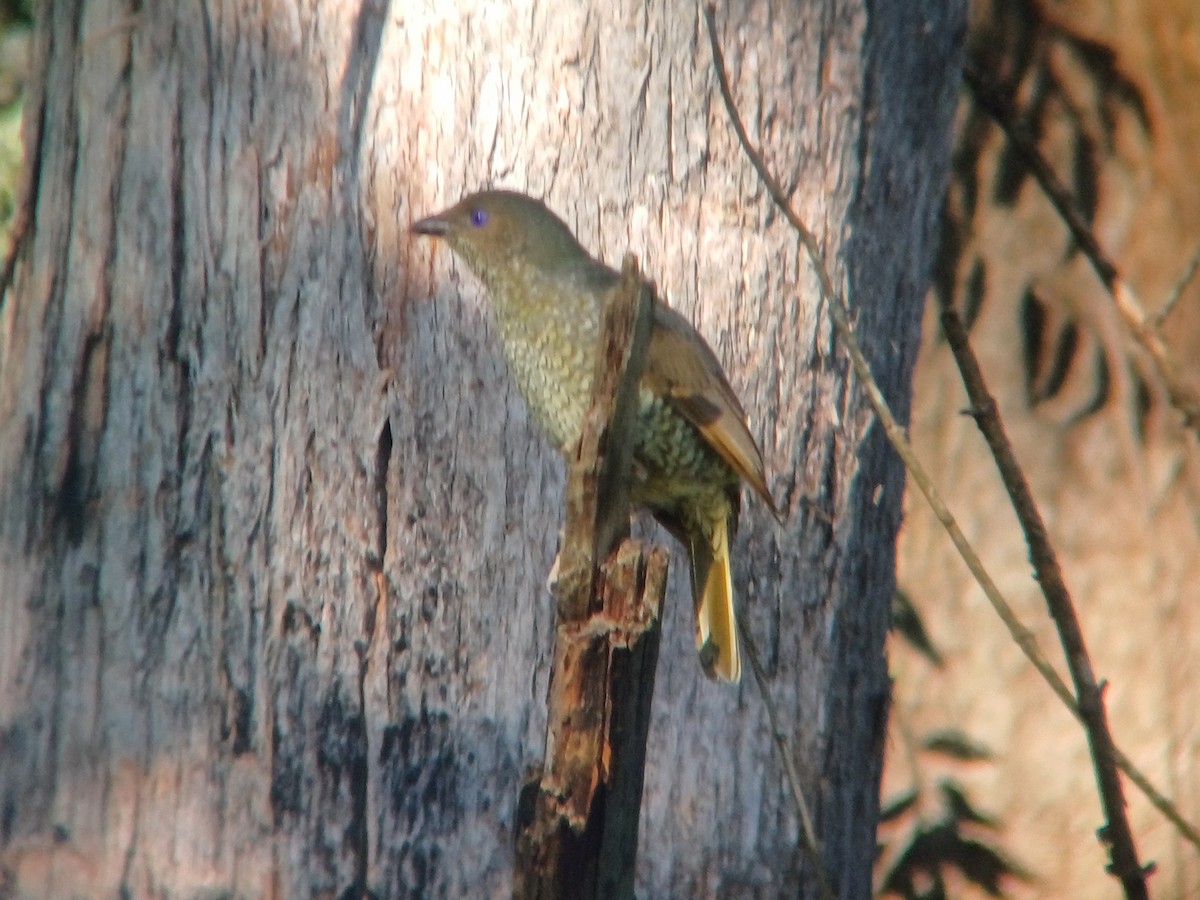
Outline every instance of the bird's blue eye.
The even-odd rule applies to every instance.
[[[474,209],[471,213],[470,220],[473,226],[478,227],[483,227],[488,222],[488,213],[482,209]]]

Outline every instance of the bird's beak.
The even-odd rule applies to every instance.
[[[419,220],[410,226],[410,231],[415,234],[439,237],[444,237],[450,232],[450,226],[448,221],[436,215]]]

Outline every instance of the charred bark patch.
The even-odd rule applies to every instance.
[[[381,571],[386,555],[388,540],[388,477],[393,447],[393,436],[390,422],[385,422],[378,437],[375,459],[374,484],[374,496],[377,526],[376,541],[373,555],[368,561],[373,570]]]
[[[429,811],[435,811],[439,820],[448,825],[457,820],[459,764],[450,736],[450,716],[445,713],[431,713],[423,708],[419,713],[385,728],[380,749],[380,764],[383,770],[384,794],[390,801],[392,814],[401,820],[406,831],[412,831],[421,817]]]
[[[84,344],[81,360],[72,390],[64,451],[66,460],[54,500],[55,521],[63,530],[70,544],[77,547],[83,539],[88,504],[94,489],[94,477],[100,439],[107,413],[108,391],[108,365],[110,341],[107,331],[89,335]]]

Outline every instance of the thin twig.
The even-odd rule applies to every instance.
[[[1154,320],[1155,327],[1161,328],[1182,296],[1185,290],[1200,269],[1200,248],[1197,248],[1180,278],[1175,283],[1162,306],[1155,315]]]
[[[801,823],[801,848],[816,874],[819,892],[823,900],[834,900],[835,896],[831,887],[822,859],[810,811],[804,795],[795,758],[788,745],[778,712],[770,693],[758,648],[746,617],[739,613],[738,618],[742,639],[752,671],[761,694],[775,744],[783,765],[785,774]]]
[[[816,871],[819,888],[824,896],[832,896],[827,875],[820,857],[819,846],[792,755],[781,727],[773,701],[770,696],[758,653],[748,622],[742,619],[741,630],[748,657],[766,708],[772,732],[786,775],[801,824],[801,846]],[[725,102],[737,131],[745,147],[749,145],[743,126],[733,106],[722,52],[717,39],[713,7],[706,5],[703,10],[706,21],[716,70]],[[801,236],[802,242],[812,240],[805,230]]]
[[[1145,878],[1126,813],[1126,803],[1113,752],[1113,742],[1107,721],[1102,692],[1096,681],[1082,631],[1065,579],[1042,517],[1004,429],[995,400],[986,386],[982,371],[970,345],[965,326],[946,298],[942,298],[941,326],[955,358],[971,404],[971,412],[992,453],[1027,542],[1035,574],[1058,632],[1078,700],[1078,707],[1094,761],[1100,797],[1108,823],[1101,839],[1110,845],[1112,874],[1120,880],[1128,897],[1148,898]]]
[[[853,367],[890,441],[905,465],[912,479],[949,535],[952,542],[1018,646],[1068,710],[1080,720],[1081,712],[1071,691],[1042,653],[1032,635],[1015,614],[985,569],[916,456],[887,404],[853,335],[847,311],[839,295],[835,292],[815,239],[791,207],[790,201],[768,169],[761,155],[750,141],[733,98],[716,34],[713,9],[707,5],[704,9],[723,101],[743,149],[774,202],[798,234],[810,256],[820,284],[822,294],[840,338],[846,346]],[[1113,754],[1118,766],[1177,828],[1187,840],[1200,848],[1200,835],[1117,747],[1113,747]]]
[[[1034,138],[1020,122],[1009,100],[993,82],[969,64],[964,70],[964,79],[977,102],[1001,127],[1014,147],[1020,152],[1038,183],[1069,229],[1073,238],[1091,264],[1110,295],[1133,337],[1151,359],[1173,405],[1183,416],[1185,425],[1200,435],[1200,394],[1182,373],[1169,351],[1155,318],[1146,313],[1132,286],[1122,278],[1115,265],[1104,252],[1077,203],[1038,148]]]

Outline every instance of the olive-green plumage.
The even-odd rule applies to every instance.
[[[728,552],[737,521],[741,480],[746,480],[774,511],[765,482],[762,456],[746,426],[745,415],[712,350],[685,319],[660,301],[655,304],[655,317],[640,394],[631,501],[653,513],[688,550],[697,618],[697,645],[706,675],[737,682],[741,669]],[[486,191],[466,197],[454,207],[412,225],[415,233],[442,237],[487,287],[508,366],[536,421],[564,455],[573,452],[589,404],[604,296],[620,279],[615,271],[590,257],[563,222],[540,201],[509,191]]]

